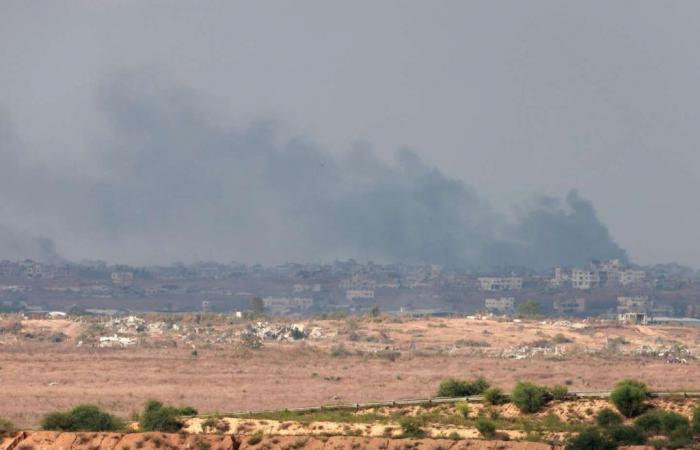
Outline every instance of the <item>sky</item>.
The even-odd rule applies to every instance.
[[[9,256],[58,255],[71,259],[94,258],[140,263],[206,259],[270,262],[348,257],[435,262],[445,264],[577,264],[589,257],[619,257],[643,264],[674,261],[700,268],[700,249],[694,241],[700,208],[693,195],[697,190],[700,60],[695,55],[700,36],[700,3],[687,1],[351,1],[47,1],[0,1],[0,158],[0,252]]]

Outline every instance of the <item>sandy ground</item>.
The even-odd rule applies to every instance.
[[[610,337],[622,337],[629,351],[641,345],[668,345],[682,343],[695,351],[700,340],[700,329],[689,327],[622,327],[615,325],[593,325],[581,330],[562,324],[532,322],[522,323],[461,319],[355,321],[317,321],[306,324],[323,328],[323,339],[294,342],[266,342],[262,351],[237,351],[230,345],[197,345],[198,355],[193,357],[189,346],[180,345],[176,348],[151,348],[144,346],[122,349],[76,348],[75,338],[80,334],[81,324],[67,320],[22,321],[23,332],[62,332],[70,337],[63,343],[29,341],[14,335],[0,335],[0,417],[8,418],[20,426],[36,426],[43,414],[87,402],[96,403],[125,417],[140,409],[147,399],[154,398],[174,404],[191,405],[206,413],[308,406],[326,404],[432,397],[441,380],[448,377],[472,378],[483,376],[493,385],[508,389],[518,380],[528,380],[547,385],[567,383],[572,391],[608,389],[623,378],[639,378],[656,390],[699,390],[700,362],[692,358],[688,364],[668,364],[664,359],[590,352],[603,349]],[[560,333],[570,340],[566,357],[549,359],[540,357],[518,360],[485,356],[487,352],[493,352],[540,339],[549,339]],[[400,350],[402,355],[394,361],[372,356],[371,351],[385,348]],[[334,358],[328,349],[339,344],[344,346],[353,354]],[[466,340],[485,341],[489,346],[476,348],[454,344]]]

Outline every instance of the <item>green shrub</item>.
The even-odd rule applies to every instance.
[[[442,381],[438,390],[437,396],[442,397],[463,397],[482,394],[486,390],[489,388],[489,384],[481,377],[471,382],[452,378]]]
[[[184,416],[194,416],[198,414],[198,410],[190,406],[186,406],[179,408],[180,410],[180,414]]]
[[[399,424],[402,430],[403,437],[422,437],[426,434],[422,428],[423,422],[416,417],[410,416],[404,416],[399,419]]]
[[[617,446],[611,440],[599,432],[598,428],[592,427],[586,429],[574,437],[570,438],[566,446],[566,450],[614,450]]]
[[[475,422],[475,426],[482,436],[488,439],[493,438],[496,433],[496,427],[495,422],[487,418],[483,417],[479,417]]]
[[[146,404],[144,411],[140,417],[139,426],[142,431],[178,432],[182,427],[182,423],[179,416],[188,415],[192,415],[197,413],[196,409],[189,407],[183,407],[179,408],[162,404],[161,402],[154,400],[149,400]]]
[[[533,413],[539,411],[542,406],[546,404],[548,400],[546,389],[528,382],[519,382],[514,389],[510,399],[522,412],[529,413]]]
[[[14,425],[9,421],[5,419],[0,418],[0,436],[2,436],[6,434],[13,433],[16,429]]]
[[[626,417],[635,417],[643,412],[645,407],[645,401],[649,394],[648,390],[645,384],[634,380],[625,380],[617,384],[611,395],[611,400],[621,414]]]
[[[688,447],[691,443],[693,439],[689,429],[685,429],[679,428],[670,433],[667,445],[668,449],[675,449]]]
[[[555,385],[550,391],[553,399],[558,400],[563,400],[567,398],[568,396],[568,389],[566,386],[562,385]]]
[[[250,445],[256,445],[262,441],[263,436],[262,432],[259,431],[255,433],[249,438],[248,437],[247,443]]]
[[[67,431],[115,431],[124,428],[124,422],[94,405],[80,405],[67,412],[58,412],[49,414],[44,417],[41,424],[42,428],[46,430]]]
[[[619,426],[614,426],[608,430],[608,433],[613,442],[618,446],[623,445],[643,445],[646,441],[646,437],[643,431],[637,426],[627,426],[617,425]]]
[[[694,409],[691,421],[691,428],[692,432],[696,435],[700,435],[700,406],[696,406],[696,408]]]
[[[456,408],[457,414],[466,419],[469,417],[470,410],[470,406],[468,402],[464,401],[460,401],[455,404]]]
[[[635,420],[635,424],[648,434],[661,434],[669,436],[675,432],[682,431],[689,435],[690,431],[690,423],[686,417],[672,411],[654,410],[642,415]]]
[[[507,397],[500,388],[496,387],[491,387],[483,393],[485,402],[492,405],[497,405],[507,403],[508,400]]]
[[[605,408],[600,411],[596,416],[595,420],[597,425],[604,428],[607,428],[621,425],[623,422],[623,417],[609,408]]]

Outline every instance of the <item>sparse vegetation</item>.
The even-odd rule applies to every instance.
[[[469,418],[470,408],[470,406],[468,402],[464,401],[460,401],[456,403],[455,408],[459,416],[465,419]]]
[[[330,352],[330,356],[335,357],[343,357],[348,356],[351,354],[350,353],[342,343],[340,344],[336,344],[331,347]]]
[[[6,434],[13,433],[16,429],[13,423],[8,420],[1,418],[0,419],[0,436],[2,436]]]
[[[399,419],[399,424],[402,430],[402,437],[422,437],[426,434],[422,427],[424,423],[419,418],[411,416],[404,416]]]
[[[255,445],[259,444],[262,440],[263,436],[262,432],[258,431],[252,435],[248,438],[247,443],[250,445]]]
[[[494,437],[496,433],[496,426],[495,422],[485,417],[479,417],[475,423],[475,427],[484,438],[490,439]]]
[[[556,385],[550,390],[551,395],[554,400],[565,400],[568,396],[568,389],[566,386],[562,385]]]
[[[124,428],[124,422],[120,419],[102,410],[98,406],[92,405],[80,405],[67,412],[57,412],[46,415],[42,420],[41,425],[44,430],[67,431],[116,431]]]

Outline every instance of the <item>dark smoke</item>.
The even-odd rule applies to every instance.
[[[319,261],[349,257],[387,261],[426,262],[456,267],[485,267],[509,263],[540,268],[558,264],[578,264],[595,258],[626,257],[625,252],[615,244],[590,203],[571,191],[564,203],[545,197],[519,211],[516,223],[506,222],[474,188],[427,165],[411,150],[400,150],[391,164],[377,158],[368,144],[358,142],[345,156],[335,157],[304,138],[283,139],[275,124],[264,121],[244,129],[221,127],[204,112],[197,97],[181,89],[154,92],[140,87],[136,79],[126,77],[104,90],[100,101],[114,136],[99,146],[99,178],[77,172],[68,174],[25,165],[16,150],[9,150],[11,139],[0,140],[2,157],[14,162],[1,173],[14,185],[3,184],[2,200],[21,216],[39,217],[59,232],[50,236],[61,242],[88,242],[90,251],[65,249],[73,256],[141,262],[205,259],[248,262]],[[6,252],[7,243],[0,241],[0,252]],[[41,199],[25,194],[40,191]]]

